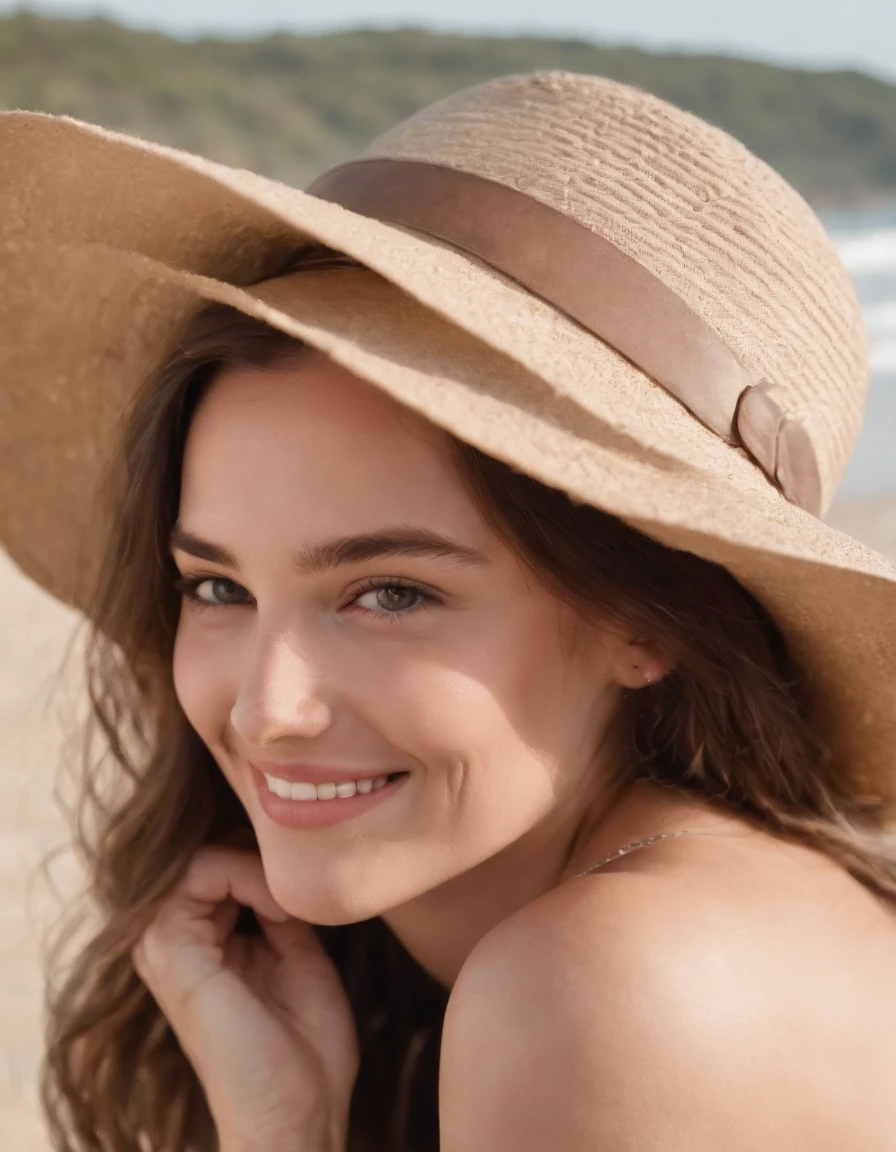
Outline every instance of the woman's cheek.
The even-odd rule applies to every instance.
[[[212,747],[216,741],[216,734],[224,734],[235,697],[236,686],[234,681],[235,653],[229,651],[224,634],[211,629],[201,629],[188,615],[185,607],[179,624],[173,652],[172,673],[176,696],[187,719],[206,744]]]
[[[478,740],[493,724],[494,698],[485,684],[446,663],[408,661],[395,663],[384,677],[380,676],[371,681],[369,699],[371,710],[376,709],[382,722],[388,717],[392,726],[414,735],[421,745],[441,749],[463,746],[467,739]]]
[[[507,704],[489,680],[445,665],[421,664],[403,670],[393,669],[388,693],[377,693],[376,722],[384,738],[425,766],[429,783],[442,803],[447,802],[460,815],[478,824],[480,813],[499,814],[499,827],[503,816],[514,820],[514,807],[526,809],[534,794],[541,804],[550,788],[543,765],[521,737],[508,711]]]

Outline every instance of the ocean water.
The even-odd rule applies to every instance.
[[[823,214],[823,220],[856,287],[868,331],[873,376],[862,432],[837,497],[896,496],[896,207],[896,202],[889,207]]]

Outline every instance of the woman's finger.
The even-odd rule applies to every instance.
[[[256,913],[276,922],[285,923],[290,917],[275,901],[266,881],[260,857],[257,852],[246,849],[209,845],[195,855],[175,891],[166,903],[166,908],[175,916],[210,917],[217,906],[229,899],[253,909]]]
[[[312,925],[302,920],[290,917],[286,922],[276,922],[263,920],[262,926],[265,937],[273,953],[281,959],[304,957],[325,957],[326,953],[320,940]]]
[[[274,927],[289,922],[290,917],[276,902],[269,890],[257,851],[206,845],[191,861],[182,879],[163,903],[131,953],[136,973],[157,996],[189,995],[202,980],[220,970],[221,955],[218,950],[230,939],[242,906],[248,907]],[[176,958],[177,977],[167,971]]]
[[[218,906],[212,916],[212,922],[214,926],[215,944],[222,945],[231,936],[239,918],[242,907],[234,899],[229,898]]]

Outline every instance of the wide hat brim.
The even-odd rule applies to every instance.
[[[4,358],[0,440],[0,531],[5,548],[25,573],[66,603],[84,609],[94,577],[101,531],[93,495],[119,429],[122,409],[202,300],[220,300],[310,343],[339,363],[473,445],[582,501],[608,511],[668,546],[687,550],[724,566],[769,609],[809,678],[818,727],[860,795],[896,799],[896,571],[882,556],[789,503],[742,450],[725,443],[668,393],[618,353],[551,306],[475,258],[406,228],[384,224],[275,181],[64,117],[12,112],[0,116],[0,335]],[[276,277],[289,253],[311,240],[349,254],[379,275],[342,270]]]

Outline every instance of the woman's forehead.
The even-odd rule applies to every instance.
[[[389,454],[395,467],[404,459],[393,455],[397,446],[416,456],[438,455],[448,457],[446,436],[439,429],[368,382],[318,354],[296,363],[286,363],[270,367],[228,366],[221,371],[199,405],[192,422],[187,450],[205,456],[212,456],[216,448],[231,449],[235,442],[248,450],[261,446],[272,451],[301,443],[306,452],[319,445],[322,453],[341,444],[371,458]]]
[[[316,509],[341,518],[356,519],[365,509],[394,521],[396,512],[407,518],[438,519],[475,516],[474,506],[458,474],[446,434],[372,385],[319,355],[297,363],[267,368],[232,366],[222,371],[197,408],[188,434],[183,463],[181,517],[211,514],[223,506],[236,516],[239,504],[260,512],[309,513]]]

